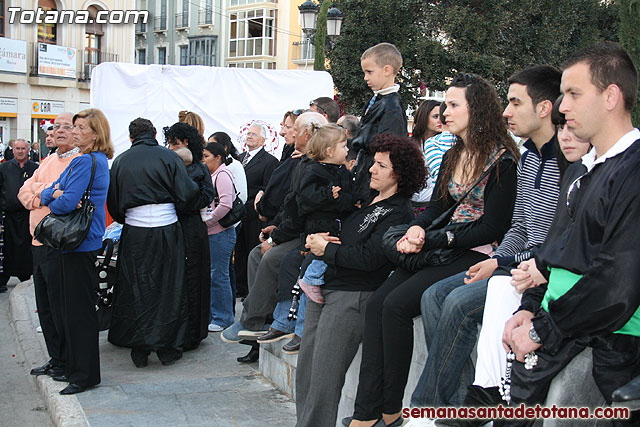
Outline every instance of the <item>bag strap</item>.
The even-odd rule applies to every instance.
[[[214,202],[216,207],[219,203],[219,197],[216,186],[217,179],[219,174],[216,174],[213,185],[214,195]],[[233,188],[235,196],[239,198],[239,193],[237,192],[233,178],[229,172],[227,171],[220,171],[221,173],[224,172],[228,175],[232,183]]]
[[[92,169],[90,181],[85,192],[83,196],[83,198],[89,199],[91,192],[91,190],[94,179],[96,167],[96,160],[93,154],[89,153],[92,159]]]
[[[459,199],[448,209],[433,221],[432,221],[430,225],[425,231],[430,231],[441,228],[438,226],[442,221],[451,217],[459,205],[464,201],[474,188],[476,188],[493,170],[501,159],[505,159],[512,158],[510,154],[505,150],[483,173],[479,179],[469,189],[463,196]]]

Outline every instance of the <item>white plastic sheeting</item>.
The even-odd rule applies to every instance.
[[[178,111],[185,110],[197,112],[205,122],[205,138],[217,131],[227,132],[241,153],[244,146],[244,134],[253,120],[266,123],[270,134],[266,149],[278,157],[285,140],[277,135],[285,111],[309,107],[309,101],[322,96],[333,97],[334,90],[332,78],[327,72],[287,70],[262,70],[197,66],[146,65],[119,63],[102,63],[94,69],[91,79],[91,105],[105,112],[110,124],[112,140],[115,146],[117,155],[129,148],[128,125],[134,118],[141,117],[151,120],[158,131],[157,138],[160,143],[164,142],[163,127],[171,125],[178,121]]]

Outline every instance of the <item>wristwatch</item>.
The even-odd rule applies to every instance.
[[[272,237],[269,237],[266,241],[271,247],[275,247],[277,244],[273,241]]]
[[[446,231],[447,243],[447,247],[449,247],[449,248],[453,246],[455,242],[455,236],[453,232],[451,231]]]
[[[537,344],[541,344],[541,340],[535,329],[533,324],[532,323],[529,332],[529,336],[532,341]]]

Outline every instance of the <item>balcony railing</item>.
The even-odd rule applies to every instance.
[[[135,29],[135,33],[138,34],[143,34],[147,32],[147,24],[142,22],[140,22],[136,24]]]
[[[175,20],[175,25],[176,29],[184,29],[189,27],[189,14],[187,13],[180,13],[176,15]]]
[[[89,81],[91,78],[91,73],[94,68],[100,63],[107,62],[118,62],[118,55],[113,53],[105,52],[99,52],[98,59],[98,64],[92,63],[87,63],[83,62],[82,67],[77,78],[82,81]]]
[[[154,31],[158,32],[167,30],[167,17],[165,16],[154,17]]]
[[[199,12],[199,17],[198,24],[201,25],[212,25],[213,23],[213,13],[212,9],[200,9]]]

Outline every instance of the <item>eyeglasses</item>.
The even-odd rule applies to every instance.
[[[581,185],[581,181],[586,175],[586,173],[577,178],[572,182],[568,188],[566,201],[567,211],[569,218],[573,221],[575,216],[577,196],[578,191]]]
[[[309,104],[310,108],[311,107],[315,105],[317,109],[321,111],[323,115],[324,114],[327,114],[326,110],[314,101],[311,101]]]
[[[307,111],[304,109],[297,109],[289,112],[289,113],[293,115],[298,116],[302,114]]]
[[[53,127],[54,130],[62,129],[65,130],[72,130],[73,128],[73,126],[69,125],[65,125],[55,124]]]

